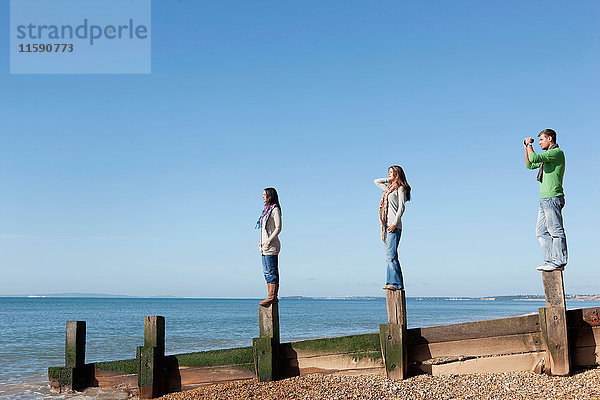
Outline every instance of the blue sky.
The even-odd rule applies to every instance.
[[[535,230],[539,189],[534,172],[524,169],[522,138],[553,127],[567,156],[565,221],[570,255],[564,281],[568,293],[599,293],[597,229],[600,219],[592,209],[600,194],[596,165],[600,155],[593,136],[599,128],[600,4],[596,1],[452,1],[209,2],[180,0],[152,2],[152,73],[148,75],[9,75],[9,30],[0,31],[3,72],[0,76],[0,244],[0,295],[67,292],[98,292],[134,295],[169,295],[203,297],[261,297],[265,292],[254,224],[261,209],[262,188],[277,187],[283,211],[280,294],[314,296],[383,295],[385,264],[376,211],[381,193],[371,180],[386,175],[388,165],[402,165],[413,188],[413,200],[406,207],[400,253],[408,296],[473,296],[542,293],[541,275],[535,269],[542,261]],[[0,2],[0,25],[9,26],[9,1]]]

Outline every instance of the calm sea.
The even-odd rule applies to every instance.
[[[163,315],[166,319],[166,353],[171,354],[251,345],[253,337],[258,336],[258,305],[255,299],[168,299],[124,298],[0,298],[0,399],[58,399],[66,396],[50,393],[47,382],[47,367],[64,365],[65,322],[69,320],[83,320],[87,322],[86,362],[93,362],[135,358],[136,347],[143,344],[143,317],[147,315]],[[280,304],[280,329],[282,342],[304,339],[376,332],[380,323],[386,323],[385,298],[370,299],[281,299]],[[518,301],[502,300],[490,301],[408,298],[407,305],[409,328],[504,317],[537,312],[538,308],[544,306],[543,301]],[[65,397],[85,399],[118,398],[115,394],[101,393]],[[568,308],[600,306],[600,302],[569,302]]]

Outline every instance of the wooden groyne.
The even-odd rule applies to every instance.
[[[259,308],[259,335],[250,347],[171,355],[164,355],[164,318],[159,316],[146,317],[144,321],[144,344],[138,347],[136,359],[85,364],[85,321],[67,321],[65,366],[48,368],[51,386],[60,390],[80,390],[89,386],[119,386],[138,393],[141,398],[152,398],[168,392],[190,389],[199,385],[226,381],[256,378],[261,382],[312,373],[345,374],[385,374],[393,380],[417,374],[462,374],[492,372],[531,371],[559,376],[569,375],[573,369],[597,366],[600,362],[600,307],[566,310],[562,271],[542,272],[547,307],[540,308],[536,314],[472,322],[407,329],[405,294],[403,290],[386,291],[388,318],[387,324],[382,324],[378,333],[280,343],[278,304]]]

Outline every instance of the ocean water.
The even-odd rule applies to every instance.
[[[0,320],[2,324],[0,339],[0,399],[119,399],[122,393],[94,389],[82,395],[59,395],[48,390],[47,367],[64,365],[65,322],[69,320],[84,320],[87,324],[86,362],[94,362],[135,358],[136,347],[143,344],[143,323],[145,315],[163,315],[166,320],[166,354],[172,354],[252,345],[252,337],[258,337],[258,305],[256,299],[179,299],[115,298],[0,298]],[[376,332],[380,323],[386,323],[385,298],[369,299],[281,299],[280,304],[280,329],[282,342]],[[408,298],[407,302],[408,328],[505,317],[537,312],[538,308],[545,306],[543,301],[432,299]],[[568,308],[600,307],[600,302],[568,302]]]

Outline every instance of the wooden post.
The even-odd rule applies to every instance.
[[[564,289],[563,275],[562,271],[553,271],[549,272],[542,272],[546,303],[546,307],[539,309],[540,326],[546,349],[545,364],[546,362],[546,373],[555,376],[566,376],[570,374],[570,360],[568,336],[566,316],[566,307]]]
[[[165,377],[166,375],[164,363],[165,354],[165,319],[161,316],[146,316],[144,320],[144,346],[137,347],[136,357],[138,366],[138,379],[139,395],[140,399],[151,399],[165,394]]]
[[[161,316],[146,316],[144,320],[144,346],[157,347],[158,352],[163,356],[165,351],[165,318]]]
[[[53,367],[49,368],[49,375],[51,370],[54,370],[56,375],[58,388],[60,392],[73,390],[74,391],[80,391],[91,385],[91,382],[94,377],[94,365],[85,365],[86,327],[86,321],[66,321],[66,328],[65,353],[65,367]]]
[[[402,324],[406,325],[407,318],[406,313],[406,307],[405,290],[398,290],[394,291],[386,290],[386,302],[388,321],[389,324]]]
[[[543,272],[542,275],[545,294],[546,303],[546,307],[557,307],[566,308],[564,288],[563,273],[562,271],[552,271],[550,272]]]
[[[406,347],[407,337],[406,331],[407,327],[406,318],[406,308],[405,291],[401,290],[391,291],[386,289],[386,301],[388,320],[388,324],[380,324],[380,339],[381,349],[387,377],[391,379],[404,379],[407,375],[407,351]]]
[[[253,338],[254,360],[257,379],[261,382],[266,381],[271,381],[277,379],[277,352],[280,340],[279,333],[279,327],[278,304],[274,303],[266,307],[259,305],[259,332],[260,338]]]
[[[279,333],[279,325],[278,304],[276,303],[270,305],[266,307],[260,306],[259,309],[259,336],[264,337],[269,336],[274,338],[278,343],[280,338]]]
[[[80,367],[84,366],[85,362],[86,331],[86,321],[67,321],[66,326],[65,358],[65,367]]]

